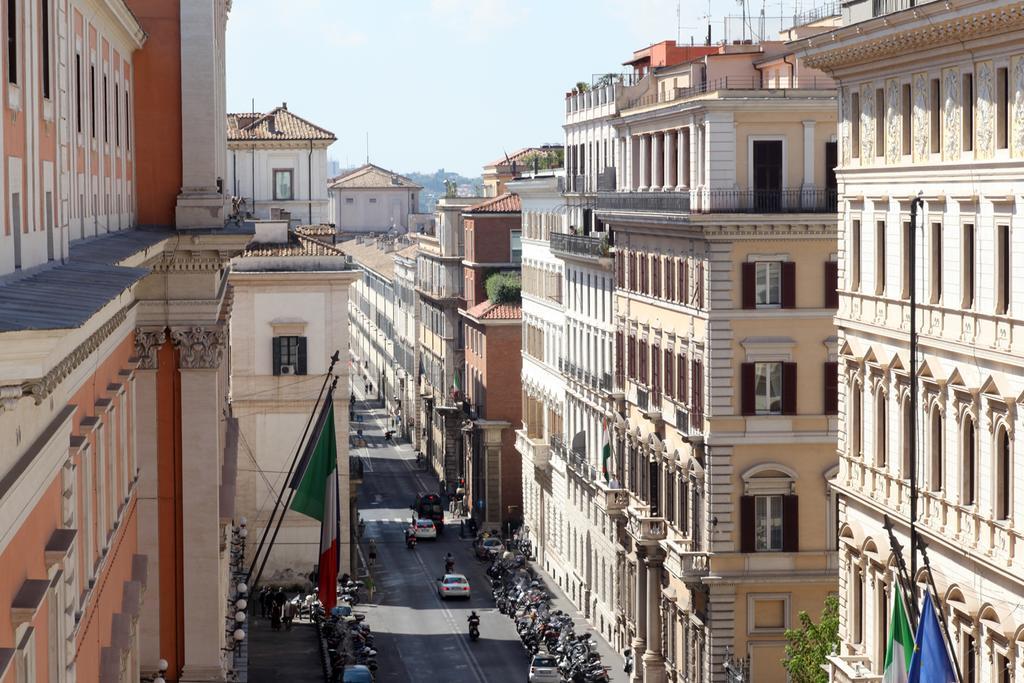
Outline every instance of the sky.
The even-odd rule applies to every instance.
[[[334,132],[338,139],[327,153],[345,168],[365,162],[369,135],[369,161],[398,172],[452,170],[471,177],[479,175],[483,165],[523,146],[563,142],[564,94],[579,81],[590,81],[594,74],[619,71],[634,50],[677,36],[680,23],[682,42],[702,44],[710,8],[714,41],[723,37],[722,14],[741,15],[739,0],[516,0],[235,0],[227,24],[227,106],[233,112],[266,111],[286,102],[290,111]],[[826,0],[780,0],[770,0],[765,11],[767,17],[791,16],[796,2],[808,9]],[[747,0],[753,14],[761,12],[763,0]]]

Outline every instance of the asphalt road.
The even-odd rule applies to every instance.
[[[448,681],[452,683],[484,683],[496,681],[526,681],[529,661],[510,618],[497,612],[493,604],[485,564],[474,557],[470,540],[460,540],[457,522],[449,525],[436,541],[421,540],[413,551],[406,547],[403,532],[411,518],[410,505],[418,491],[437,491],[438,484],[431,474],[416,469],[414,455],[408,446],[386,446],[381,443],[379,426],[372,415],[367,415],[362,427],[370,445],[351,451],[364,458],[365,474],[360,493],[359,511],[366,524],[363,542],[364,552],[369,539],[376,540],[377,556],[372,572],[375,594],[371,602],[361,606],[374,633],[379,665],[378,683],[406,683]],[[443,572],[444,556],[450,551],[455,558],[455,571],[468,576],[473,594],[468,601],[442,601],[436,593],[436,582]],[[467,618],[472,609],[481,617],[481,638],[475,642],[469,641]]]

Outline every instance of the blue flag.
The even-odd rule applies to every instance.
[[[930,592],[926,592],[915,640],[915,646],[907,683],[956,683],[957,679],[935,611]]]

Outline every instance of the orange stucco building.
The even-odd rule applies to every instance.
[[[2,18],[7,48],[0,56],[9,85],[0,96],[0,135],[6,162],[0,172],[0,452],[0,681],[121,682],[155,674],[164,659],[170,681],[226,681],[239,651],[224,621],[238,592],[230,564],[235,466],[224,347],[231,306],[225,267],[251,236],[224,223],[224,29],[230,3],[225,0],[13,0]]]

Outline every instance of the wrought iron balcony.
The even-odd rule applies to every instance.
[[[658,212],[675,213],[690,213],[690,192],[683,192],[599,192],[597,196],[597,210]]]
[[[630,211],[664,213],[697,213],[701,214],[734,213],[746,214],[833,213],[837,212],[837,193],[835,189],[819,188],[791,188],[787,189],[753,190],[713,190],[700,194],[700,205],[692,205],[689,191],[644,192],[600,192],[597,197],[597,209],[609,211]]]
[[[597,259],[610,257],[608,243],[602,238],[586,236],[571,235],[563,233],[551,233],[550,238],[550,249],[557,255],[565,255]]]

